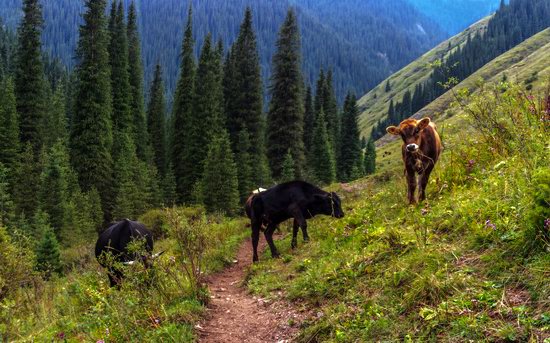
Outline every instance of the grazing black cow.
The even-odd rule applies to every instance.
[[[300,181],[293,181],[278,185],[260,193],[252,195],[247,202],[246,211],[248,216],[251,220],[253,252],[253,262],[258,261],[257,249],[260,232],[262,225],[267,226],[264,233],[273,257],[279,256],[272,237],[274,231],[278,224],[290,218],[294,218],[293,231],[292,247],[295,248],[297,244],[297,238],[298,228],[302,229],[304,241],[308,241],[307,226],[306,220],[311,218],[318,214],[329,215],[338,218],[344,217],[340,199],[336,193],[328,193],[306,182]]]
[[[123,275],[122,270],[113,265],[113,262],[121,262],[125,264],[132,264],[137,260],[141,259],[147,268],[150,259],[157,256],[151,256],[153,249],[153,242],[152,233],[141,223],[125,219],[112,225],[107,229],[101,233],[96,243],[95,250],[95,255],[100,265],[108,269],[108,274],[111,287],[117,285],[120,281]],[[128,245],[134,240],[144,240],[145,244],[145,249],[149,256],[138,256],[128,251]],[[107,261],[104,255],[110,252],[113,256],[113,260]]]

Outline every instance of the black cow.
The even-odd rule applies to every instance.
[[[323,214],[332,216],[338,218],[342,218],[344,214],[341,207],[341,200],[335,192],[328,193],[306,182],[300,181],[292,181],[275,186],[263,192],[253,195],[247,203],[246,208],[247,215],[251,220],[253,252],[253,262],[258,261],[257,249],[260,232],[262,225],[267,226],[264,233],[273,257],[278,257],[279,255],[272,238],[273,233],[278,224],[290,218],[294,218],[293,231],[292,248],[296,248],[298,228],[302,229],[304,241],[308,241],[307,226],[306,220],[311,218],[318,214]]]
[[[117,262],[125,264],[132,264],[137,260],[141,259],[147,268],[149,264],[149,260],[156,257],[151,255],[153,248],[153,242],[152,233],[146,228],[144,224],[126,219],[111,225],[108,229],[101,233],[96,243],[95,250],[95,255],[99,263],[108,270],[108,274],[111,286],[118,285],[123,275],[122,270],[112,263]],[[145,244],[144,247],[149,256],[140,256],[128,251],[128,245],[134,240],[143,240]],[[114,259],[107,261],[105,254],[111,253]]]

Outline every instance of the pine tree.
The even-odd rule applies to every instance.
[[[154,163],[161,175],[165,175],[167,166],[166,159],[166,136],[165,129],[166,125],[165,120],[165,106],[164,83],[162,77],[162,73],[161,66],[157,64],[150,91],[150,98],[147,115],[147,127],[150,141],[152,146]]]
[[[8,78],[0,82],[0,163],[3,163],[5,167],[12,170],[15,166],[19,149],[19,133],[18,118],[16,108],[16,104],[13,81]]]
[[[109,66],[109,57],[107,49],[109,40],[106,28],[105,9],[105,0],[87,0],[85,4],[87,9],[84,15],[84,23],[80,29],[80,38],[77,53],[79,63],[76,70],[78,79],[71,130],[70,144],[71,150],[71,162],[78,174],[81,188],[85,192],[95,188],[101,196],[105,220],[109,221],[113,203],[112,170],[113,166],[111,157],[112,143],[111,102],[111,88]]]
[[[0,227],[11,227],[13,223],[14,217],[14,205],[10,193],[10,184],[8,174],[9,170],[4,165],[1,161],[0,163]]]
[[[300,43],[300,36],[296,16],[294,10],[290,9],[280,30],[277,42],[277,51],[273,58],[273,72],[270,90],[272,95],[268,117],[268,156],[272,172],[274,178],[281,178],[282,165],[289,148],[293,157],[296,177],[300,178],[304,176],[305,158],[303,139],[303,104]]]
[[[238,180],[240,199],[243,204],[246,200],[254,186],[252,165],[254,165],[254,161],[250,153],[251,147],[250,136],[247,130],[243,129],[239,134],[237,144],[235,157],[238,164]]]
[[[279,181],[281,183],[295,180],[295,176],[294,163],[292,155],[289,149],[288,151],[283,162],[282,169],[281,177]]]
[[[37,157],[41,147],[41,139],[39,129],[41,120],[45,110],[46,83],[44,77],[44,70],[41,55],[41,30],[43,23],[41,6],[38,0],[23,0],[23,17],[18,32],[18,48],[15,75],[15,91],[17,102],[17,111],[19,116],[20,134],[20,138],[23,143],[30,142]]]
[[[27,142],[21,154],[15,170],[15,179],[13,185],[13,194],[16,207],[16,214],[29,218],[33,216],[38,206],[38,200],[37,195],[39,190],[40,170],[40,163],[36,161],[33,149],[31,143]]]
[[[341,180],[346,182],[351,181],[353,177],[358,175],[352,175],[358,173],[357,167],[361,168],[362,170],[360,161],[362,155],[359,129],[357,124],[358,110],[355,96],[351,94],[348,94],[345,101],[342,122],[342,132],[339,157],[338,162],[338,175]],[[356,169],[354,173],[354,168]]]
[[[52,146],[47,155],[41,175],[41,183],[39,195],[41,210],[48,214],[50,223],[58,239],[61,239],[61,232],[65,227],[67,217],[68,205],[70,200],[69,185],[72,171],[70,167],[68,153],[64,143],[61,141]]]
[[[371,136],[368,142],[367,147],[365,153],[364,161],[365,165],[365,172],[368,176],[369,175],[374,173],[376,169],[376,148],[374,142],[374,141]]]
[[[161,186],[163,201],[164,206],[171,206],[175,204],[177,200],[176,189],[176,182],[172,166],[170,163],[167,168],[164,176],[161,181]]]
[[[127,130],[134,133],[134,119],[132,115],[131,108],[132,98],[129,75],[128,54],[128,45],[126,25],[124,21],[124,10],[122,2],[114,1],[112,4],[111,15],[109,23],[110,36],[109,55],[111,70],[112,113],[113,126],[115,138],[116,137]],[[115,142],[119,140],[115,139]]]
[[[314,102],[314,109],[315,113],[319,113],[325,109],[323,107],[325,103],[324,97],[325,99],[326,91],[326,81],[325,74],[323,69],[321,69],[317,80],[316,87],[316,92]]]
[[[329,184],[333,182],[336,176],[335,161],[327,130],[327,127],[324,113],[321,111],[317,116],[314,131],[313,141],[311,153],[311,167],[315,179],[323,184]]]
[[[305,99],[304,124],[304,144],[306,152],[309,152],[312,146],[313,134],[312,128],[314,127],[315,119],[315,111],[312,96],[312,92],[311,87],[307,87]]]
[[[63,84],[59,84],[52,96],[51,103],[48,110],[44,116],[41,125],[41,135],[44,147],[47,150],[51,148],[55,143],[61,140],[66,143],[68,142],[68,137],[66,113],[66,101],[65,88]]]
[[[239,35],[232,49],[226,64],[224,82],[225,101],[228,118],[228,128],[234,151],[238,143],[238,136],[242,130],[246,129],[250,136],[250,153],[253,161],[263,161],[265,153],[265,127],[261,125],[263,106],[263,95],[260,62],[255,33],[253,28],[251,8],[247,7],[243,21],[240,27]],[[258,184],[264,182],[269,178],[265,175],[266,169],[261,163],[256,163],[251,166],[254,180]],[[237,161],[239,168],[241,162]]]
[[[326,77],[324,94],[323,101],[323,110],[325,114],[325,119],[327,123],[327,130],[331,144],[335,157],[336,157],[339,147],[338,148],[340,127],[339,122],[338,108],[333,82],[333,75],[332,70],[329,70]]]
[[[37,269],[44,272],[46,278],[50,278],[53,273],[61,274],[62,270],[60,255],[60,249],[59,244],[54,233],[52,229],[47,226],[39,244],[36,251],[36,255]]]
[[[178,199],[181,202],[189,201],[191,198],[195,175],[191,175],[191,170],[194,166],[189,165],[187,158],[189,156],[188,147],[189,133],[191,132],[189,124],[193,109],[194,95],[195,76],[194,43],[192,25],[192,10],[190,7],[182,47],[182,61],[180,71],[180,77],[178,82],[174,99],[173,113],[172,118],[173,122],[171,150],[172,154],[172,161],[176,183],[176,187]]]
[[[389,79],[386,83],[385,88],[385,92],[387,93],[391,91],[391,87]]]
[[[143,161],[148,160],[151,156],[149,145],[150,143],[147,133],[147,120],[144,107],[143,84],[144,86],[143,73],[143,66],[141,52],[140,39],[138,31],[138,27],[136,6],[133,0],[129,7],[127,23],[128,52],[129,76],[131,95],[131,101],[130,106],[131,112],[134,118],[134,141],[136,145],[138,158]]]
[[[116,157],[115,170],[117,190],[113,213],[114,219],[135,218],[140,212],[141,200],[144,195],[144,189],[138,186],[141,180],[139,180],[136,171],[141,169],[142,165],[140,164],[136,154],[136,150],[130,130],[120,134],[119,139],[120,143],[119,151]]]
[[[231,215],[236,214],[239,201],[239,196],[237,170],[234,160],[234,156],[232,152],[229,139],[228,134],[222,131],[222,133],[215,137],[209,145],[209,151],[204,166],[204,170],[202,180],[202,186],[204,205],[209,212],[219,211]]]

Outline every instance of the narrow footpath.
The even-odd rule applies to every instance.
[[[206,343],[251,343],[270,342],[281,343],[290,342],[297,335],[302,317],[291,305],[284,301],[272,301],[251,295],[243,284],[246,273],[252,262],[252,252],[250,238],[241,244],[235,263],[221,272],[208,277],[208,284],[212,298],[208,309],[207,318],[196,327],[200,335],[199,342]],[[266,245],[265,240],[260,239],[260,251],[264,249]]]

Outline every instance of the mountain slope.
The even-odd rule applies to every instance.
[[[398,69],[443,39],[445,35],[434,23],[418,12],[404,0],[391,0],[379,4],[375,1],[342,3],[330,11],[328,6],[307,4],[307,0],[292,1],[297,8],[303,44],[303,65],[306,82],[313,84],[321,67],[334,67],[336,92],[341,99],[349,88],[361,94]],[[266,86],[271,68],[271,58],[275,48],[274,44],[279,27],[290,4],[289,0],[236,0],[232,1],[212,0],[192,0],[194,11],[194,29],[198,48],[207,32],[212,32],[215,39],[223,39],[226,46],[234,42],[246,6],[251,6],[254,14],[254,25],[257,32],[263,75]],[[154,1],[136,0],[142,42],[146,81],[150,81],[157,61],[163,65],[168,86],[167,91],[171,95],[177,78],[177,69],[183,31],[189,0],[158,0]],[[61,58],[66,65],[74,67],[74,48],[76,44],[83,2],[71,0],[47,1],[43,1],[45,24],[43,36],[45,50]],[[0,17],[4,18],[9,28],[15,28],[21,15],[21,0],[5,0],[0,2]],[[361,44],[353,37],[355,32],[365,32],[366,27],[376,37],[369,40],[363,39]],[[397,21],[394,8],[405,9]],[[353,5],[359,3],[352,16],[348,15]],[[428,32],[423,33],[417,28],[417,24]],[[126,7],[130,0],[124,0]]]
[[[466,30],[459,34],[443,42],[382,82],[358,100],[358,104],[360,111],[360,125],[363,135],[368,136],[373,125],[379,120],[387,115],[388,107],[391,99],[398,100],[402,98],[404,94],[410,87],[427,80],[432,72],[431,64],[440,59],[443,59],[458,47],[466,43],[469,35],[474,35],[479,32],[485,32],[490,17],[483,19]],[[389,80],[391,91],[385,92],[386,85]]]
[[[459,33],[473,23],[495,11],[498,7],[501,0],[462,0],[458,1],[454,0],[407,0],[412,4],[422,13],[427,16],[434,19],[445,31],[452,35]]]

